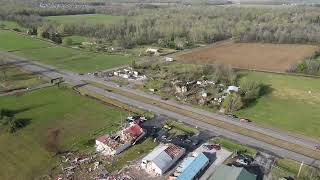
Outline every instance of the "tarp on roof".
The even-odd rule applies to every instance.
[[[253,174],[252,174],[242,167],[234,167],[223,165],[219,165],[221,166],[218,166],[215,172],[209,179],[210,180],[248,180],[256,180],[257,176]]]
[[[198,155],[188,166],[184,168],[184,170],[181,174],[181,175],[177,177],[177,180],[191,180],[195,178],[195,177],[202,168],[206,166],[209,161],[209,159],[202,153]]]

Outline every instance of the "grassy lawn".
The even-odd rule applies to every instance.
[[[194,135],[199,134],[199,130],[190,126],[187,125],[183,123],[178,122],[171,120],[170,119],[167,123],[168,126],[172,128],[169,132],[173,134],[179,135],[188,134]]]
[[[9,31],[6,31],[0,30],[0,50],[11,51],[16,50],[20,50],[24,49],[26,50],[39,48],[43,48],[48,47],[53,45],[49,43],[44,41],[38,40],[35,39],[27,36],[19,35],[17,33]]]
[[[250,155],[254,157],[257,152],[255,149],[239,144],[235,142],[234,141],[219,137],[220,138],[213,138],[215,139],[208,141],[211,143],[221,144],[222,146],[223,147],[231,151],[241,152],[242,153]]]
[[[81,45],[81,43],[87,41],[87,38],[83,36],[79,36],[73,35],[75,36],[68,36],[63,38],[65,39],[66,38],[70,38],[72,41],[72,45]]]
[[[26,36],[20,35],[16,33],[8,31],[0,31],[0,50],[10,51],[15,50],[15,54],[25,57],[45,63],[53,65],[59,68],[65,69],[81,73],[112,68],[130,63],[132,59],[128,56],[116,55],[112,55],[101,53],[96,53],[78,50],[55,45],[53,44]]]
[[[0,74],[0,91],[8,90],[13,89],[24,88],[31,87],[29,86],[40,84],[46,82],[46,80],[44,77],[36,75],[34,75],[28,72],[22,70],[16,67],[12,66],[1,66],[0,69],[1,73]]]
[[[53,21],[63,24],[81,23],[94,24],[110,24],[115,23],[119,21],[124,18],[121,16],[116,16],[101,14],[84,14],[82,15],[74,15],[56,16],[49,16],[44,18],[51,21]]]
[[[289,159],[280,159],[276,161],[276,165],[280,167],[285,170],[294,174],[298,174],[299,169],[300,167],[300,163]],[[307,166],[304,166],[304,168],[307,168]]]
[[[85,51],[76,50],[71,48],[59,47],[53,47],[49,48],[41,49],[25,50],[16,52],[18,55],[42,62],[48,64],[50,64],[59,68],[65,69],[77,72],[88,72],[100,70],[107,69],[127,64],[131,62],[130,57],[126,56],[114,55],[110,55],[101,53],[83,52]]]
[[[48,173],[50,169],[55,163],[56,159],[52,157],[52,154],[47,151],[45,145],[48,141],[48,136],[50,131],[55,130],[59,130],[59,141],[62,149],[66,149],[84,147],[78,142],[87,142],[98,135],[106,132],[115,131],[119,125],[121,114],[124,118],[126,113],[104,105],[92,99],[77,95],[74,91],[64,88],[52,87],[30,92],[20,97],[10,96],[4,97],[0,97],[0,108],[5,108],[16,112],[16,117],[30,119],[30,124],[13,134],[9,134],[5,132],[0,132],[0,161],[1,165],[0,170],[0,179],[34,179],[39,176]]]
[[[298,180],[318,180],[320,177],[320,173],[319,169],[314,168],[310,166],[308,166],[304,164],[301,169],[300,175],[298,178],[297,176],[300,168],[301,162],[294,161],[289,159],[278,159],[276,162],[276,166],[278,167],[274,167],[271,172],[273,177],[282,177],[289,176],[294,177]]]
[[[158,144],[157,142],[154,142],[152,138],[148,138],[141,143],[140,144],[136,144],[117,156],[115,162],[106,166],[107,170],[110,172],[114,171],[119,170],[127,164],[134,160],[135,160],[143,155],[147,154],[148,153],[155,148]]]
[[[320,104],[320,86],[319,79],[315,79],[303,77],[290,76],[256,72],[244,73],[243,78],[253,79],[259,81],[268,86],[269,86],[270,92],[258,99],[256,103],[253,104],[249,107],[239,111],[237,115],[241,117],[245,117],[250,119],[257,123],[261,123],[266,125],[271,126],[292,132],[312,137],[319,138],[320,136],[320,132],[318,127],[320,127],[320,110],[319,112]]]

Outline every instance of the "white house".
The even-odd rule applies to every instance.
[[[156,147],[153,151],[143,158],[141,164],[141,168],[145,170],[148,173],[155,176],[160,176],[168,170],[185,152],[185,149],[181,147],[177,146],[173,144],[160,144],[160,145]]]

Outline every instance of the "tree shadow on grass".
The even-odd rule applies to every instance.
[[[28,118],[19,118],[21,119],[17,119],[18,128],[21,129],[19,128],[23,128],[30,124],[32,119]]]
[[[272,85],[262,84],[260,87],[259,97],[268,95],[272,93],[274,89],[270,86]]]
[[[11,109],[5,109],[7,108],[0,109],[0,119],[1,119],[6,116],[7,117],[13,117],[18,114],[24,112],[40,107],[42,107],[47,105],[49,104],[37,104],[39,105],[34,105],[27,107],[22,108],[13,110]]]
[[[272,93],[275,90],[270,86],[272,85],[261,84],[263,85],[260,85],[259,97],[256,99],[245,103],[244,107],[242,108],[248,108],[253,107],[257,104],[259,99],[264,96],[266,96]]]

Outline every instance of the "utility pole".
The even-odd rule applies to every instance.
[[[299,177],[300,173],[301,173],[302,167],[304,163],[303,160],[300,165],[299,171],[298,172],[297,177]]]

